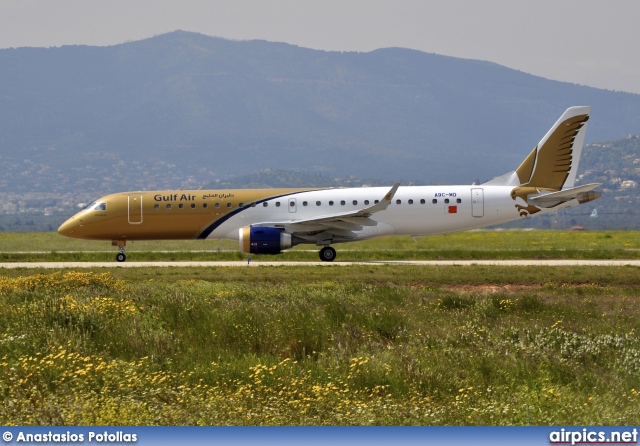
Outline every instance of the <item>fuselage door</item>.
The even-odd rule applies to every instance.
[[[128,196],[128,222],[131,224],[141,224],[143,220],[142,202],[143,200],[141,194],[132,194]]]
[[[484,217],[484,202],[483,189],[479,188],[471,188],[472,196],[472,217]]]
[[[289,198],[288,203],[289,212],[292,213],[296,213],[297,209],[296,199],[294,198]]]

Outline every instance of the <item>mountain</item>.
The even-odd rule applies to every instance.
[[[127,189],[193,188],[232,176],[247,175],[267,168],[317,173],[321,175],[411,181],[423,184],[481,182],[514,169],[569,105],[592,105],[587,142],[609,140],[640,132],[640,95],[609,91],[544,79],[488,62],[462,59],[398,48],[386,48],[366,53],[321,51],[265,41],[233,41],[180,31],[108,47],[66,46],[55,48],[21,48],[0,50],[0,162],[5,167],[0,183],[0,192],[51,192],[94,191],[96,195]]]

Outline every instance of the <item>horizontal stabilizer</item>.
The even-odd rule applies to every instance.
[[[600,193],[592,190],[602,185],[600,183],[593,183],[556,192],[549,193],[529,198],[528,197],[527,203],[546,208],[552,207],[571,200],[576,199],[581,203],[588,202],[600,197]]]

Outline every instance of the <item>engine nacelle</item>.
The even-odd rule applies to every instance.
[[[251,226],[247,226],[239,229],[239,243],[241,252],[247,254],[279,254],[284,250],[292,247],[292,238],[290,234],[285,233],[282,229],[270,227]]]

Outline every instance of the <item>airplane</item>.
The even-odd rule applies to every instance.
[[[57,231],[64,236],[90,240],[110,240],[118,249],[116,260],[121,263],[126,260],[125,248],[128,241],[194,239],[230,239],[239,241],[240,252],[248,254],[278,254],[298,244],[318,245],[320,260],[330,262],[336,258],[336,250],[330,245],[392,235],[422,236],[481,228],[531,216],[545,214],[592,201],[602,196],[595,190],[601,183],[573,187],[589,118],[590,106],[569,107],[524,160],[517,169],[479,185],[425,186],[401,186],[398,182],[391,187],[201,190],[137,191],[118,193],[102,197],[63,223]]]

